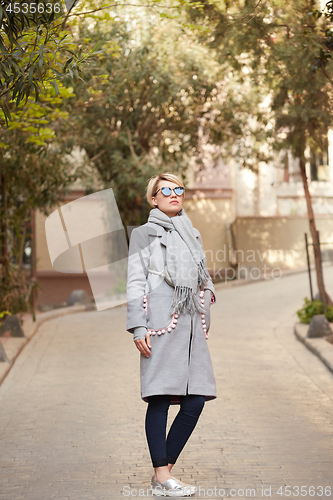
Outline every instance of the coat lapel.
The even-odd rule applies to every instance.
[[[151,236],[159,237],[160,239],[160,243],[165,246],[167,246],[167,239],[166,237],[167,233],[164,228],[160,226],[157,224],[150,222],[149,224],[148,222],[149,228],[148,234]]]

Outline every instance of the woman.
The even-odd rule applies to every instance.
[[[215,290],[207,269],[206,260],[199,231],[195,229],[182,207],[185,190],[182,181],[170,172],[150,178],[147,188],[147,199],[152,208],[147,223],[133,230],[130,236],[127,284],[127,331],[134,334],[133,340],[140,353],[141,398],[148,403],[145,422],[146,437],[155,473],[151,481],[152,493],[157,495],[180,496],[192,495],[198,488],[183,483],[171,475],[171,470],[188,439],[194,429],[206,401],[216,399],[216,384],[207,342],[210,319],[210,304],[215,302]],[[180,409],[166,437],[167,414],[170,404],[180,404]]]

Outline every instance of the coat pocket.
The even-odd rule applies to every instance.
[[[170,332],[176,328],[178,314],[171,314],[171,310],[172,294],[171,296],[164,294],[154,293],[145,295],[144,300],[147,318],[147,331],[153,335],[159,335]]]

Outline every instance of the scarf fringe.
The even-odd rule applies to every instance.
[[[157,208],[150,210],[148,221],[161,226],[168,230],[167,241],[166,261],[170,275],[175,287],[172,304],[172,313],[185,311],[187,313],[192,314],[196,312],[204,313],[204,309],[200,301],[197,299],[195,291],[197,286],[201,287],[206,284],[210,277],[207,268],[207,259],[201,246],[194,235],[192,222],[186,214],[183,208],[179,211],[178,216],[170,217]],[[187,259],[182,262],[178,258],[178,253],[183,252],[184,250],[188,252]],[[172,282],[166,280],[172,287]]]
[[[172,314],[176,313],[180,313],[184,311],[190,314],[194,314],[196,312],[203,313],[206,311],[198,300],[195,293],[193,293],[192,289],[188,287],[180,286],[176,286],[174,291],[173,300],[171,306],[171,312]]]
[[[202,259],[199,264],[198,267],[198,282],[199,286],[204,285],[205,285],[210,278],[210,276],[208,272],[207,267],[205,260],[206,259]]]

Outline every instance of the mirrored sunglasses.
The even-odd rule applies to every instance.
[[[156,192],[154,196],[160,191],[162,192],[164,196],[170,196],[172,191],[178,196],[180,196],[184,193],[185,189],[183,187],[179,186],[178,186],[173,189],[172,189],[169,187],[165,187],[159,188]]]

